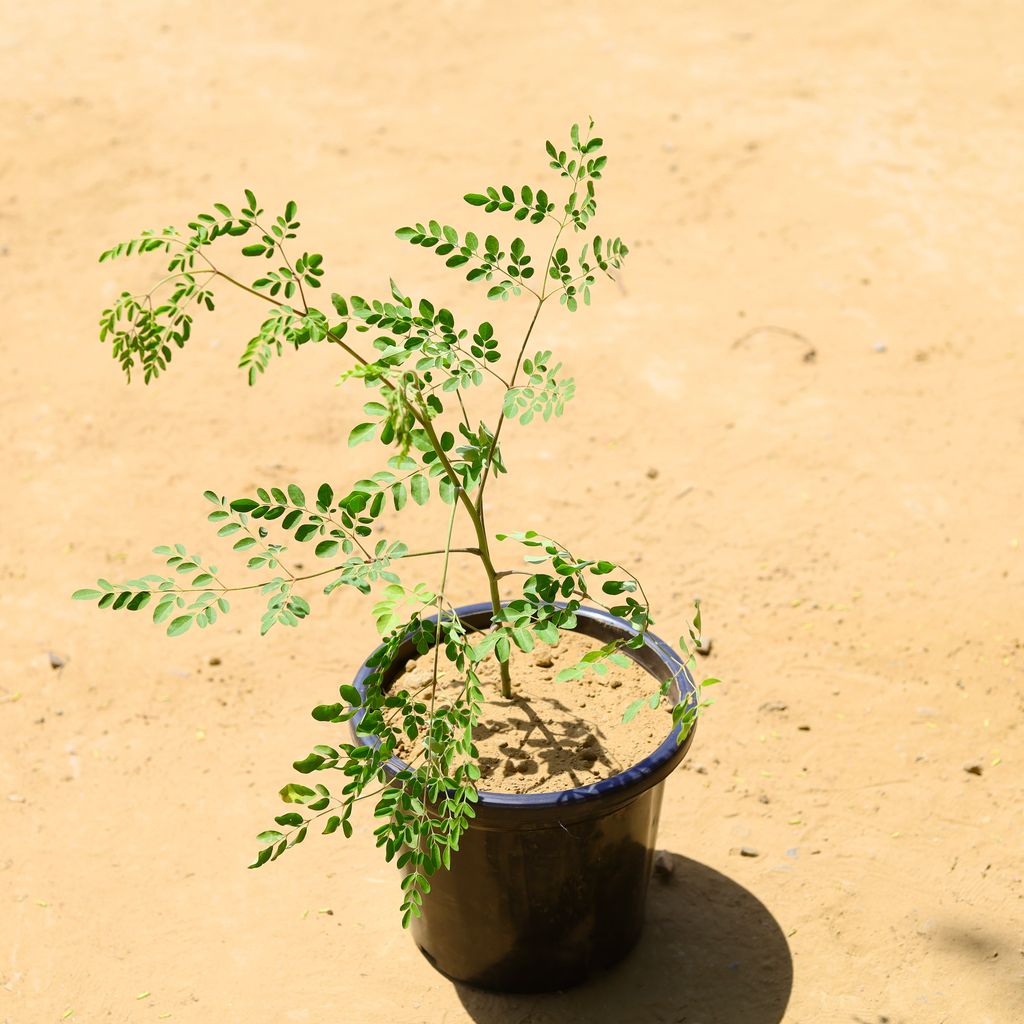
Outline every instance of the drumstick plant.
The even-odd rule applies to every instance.
[[[149,253],[167,258],[166,272],[147,294],[122,293],[100,319],[100,334],[128,379],[156,380],[190,339],[195,311],[215,309],[215,287],[236,287],[266,307],[266,316],[239,363],[253,385],[277,355],[312,344],[335,345],[346,364],[340,378],[374,392],[348,436],[349,446],[376,441],[386,452],[384,468],[339,490],[329,481],[308,492],[294,483],[277,483],[234,498],[207,490],[208,520],[257,581],[241,582],[183,544],[156,547],[162,571],[117,583],[103,579],[73,596],[110,610],[149,611],[171,636],[211,626],[232,608],[228,596],[255,591],[266,600],[260,630],[296,625],[312,611],[306,593],[349,587],[376,597],[371,610],[383,643],[372,657],[364,694],[343,683],[339,701],[318,706],[311,713],[321,723],[343,723],[362,710],[359,735],[377,738],[377,744],[337,742],[317,746],[293,767],[303,775],[340,781],[286,784],[280,795],[291,807],[257,838],[262,846],[251,867],[259,867],[303,841],[312,822],[322,820],[323,832],[351,834],[355,801],[374,799],[377,844],[404,869],[402,923],[418,914],[432,874],[449,863],[474,812],[480,771],[472,735],[485,699],[477,669],[490,657],[500,665],[500,697],[511,698],[510,650],[556,643],[586,602],[628,621],[632,635],[596,648],[556,678],[563,683],[628,662],[623,649],[640,648],[653,621],[644,589],[632,572],[611,560],[579,557],[561,542],[534,530],[490,535],[485,498],[492,480],[508,471],[500,449],[503,430],[560,416],[575,387],[551,353],[533,341],[540,314],[555,301],[571,313],[590,303],[597,278],[621,267],[629,250],[618,237],[601,237],[570,247],[570,238],[589,232],[607,159],[591,122],[585,133],[573,124],[567,149],[546,142],[548,162],[562,184],[559,195],[538,187],[490,186],[464,197],[471,206],[546,230],[544,262],[535,259],[520,236],[506,243],[431,220],[398,229],[397,238],[432,253],[498,302],[524,298],[531,306],[526,332],[510,345],[489,321],[463,327],[447,307],[405,295],[393,280],[383,300],[333,293],[328,304],[314,304],[326,277],[323,255],[300,250],[296,203],[269,217],[249,189],[239,209],[216,203],[181,230],[147,231],[102,253],[100,262]],[[412,551],[400,539],[379,536],[378,521],[386,506],[426,505],[436,495],[449,507],[435,548]],[[482,633],[466,627],[447,595],[448,567],[454,555],[477,558],[492,609],[491,627]],[[399,648],[407,642],[432,659],[433,679],[416,691],[388,683]],[[262,264],[256,277],[227,270],[218,253],[230,239],[244,239],[240,255]],[[491,539],[521,544],[532,570],[497,569]],[[671,709],[679,741],[687,735],[706,701],[691,695]],[[475,391],[489,380],[497,387],[501,401],[485,420],[470,415]],[[442,655],[465,683],[456,699],[435,690]],[[325,568],[302,574],[288,559],[295,545],[310,545]],[[680,645],[692,671],[701,628],[699,603]],[[673,680],[625,709],[625,720],[668,699]],[[384,770],[403,739],[418,751],[396,776]],[[453,548],[455,520],[467,519],[476,544]],[[499,584],[506,576],[518,583],[512,598],[503,601]],[[440,563],[423,581],[418,571],[431,557]]]

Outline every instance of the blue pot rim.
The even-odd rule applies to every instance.
[[[525,794],[514,794],[483,790],[478,791],[477,809],[519,809],[525,811],[539,811],[598,801],[637,795],[667,776],[688,750],[696,730],[696,722],[681,744],[676,738],[682,726],[673,727],[663,742],[647,757],[608,779],[585,786],[552,792]],[[675,650],[661,638],[648,631],[645,637],[645,647],[652,651],[675,678],[679,701],[683,697],[682,686],[696,698],[697,687],[685,664]],[[630,635],[637,635],[629,623],[601,609],[581,607],[576,612],[578,618],[585,618],[609,624]],[[459,607],[455,610],[461,618],[491,613],[491,605],[488,601]],[[361,695],[365,697],[365,680],[375,671],[364,661],[352,682]],[[408,767],[400,758],[390,758],[385,768],[396,773]],[[356,736],[356,741],[374,747],[379,746],[379,738],[369,736]],[[351,720],[353,735],[365,712],[361,708]],[[379,644],[370,657],[383,648]],[[632,656],[631,650],[624,650],[626,654]]]

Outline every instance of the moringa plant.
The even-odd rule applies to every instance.
[[[490,321],[462,328],[448,308],[406,296],[392,280],[389,299],[331,294],[329,307],[311,305],[324,283],[324,258],[294,245],[300,225],[294,201],[269,218],[249,189],[239,210],[217,202],[187,226],[145,232],[102,253],[100,262],[150,252],[169,257],[165,275],[145,294],[122,293],[100,319],[100,332],[128,379],[156,380],[190,339],[196,309],[214,310],[214,286],[231,285],[265,304],[267,316],[239,360],[252,385],[286,347],[331,343],[347,358],[341,379],[359,381],[374,394],[347,438],[349,447],[376,440],[387,450],[385,468],[340,490],[324,482],[311,495],[292,482],[232,498],[207,490],[208,519],[259,581],[240,584],[184,544],[156,547],[163,571],[114,584],[104,579],[73,596],[112,610],[150,611],[171,637],[212,625],[231,609],[228,594],[257,590],[266,601],[260,630],[297,625],[311,610],[304,592],[315,585],[328,595],[343,585],[377,597],[372,610],[383,643],[372,656],[364,694],[343,683],[339,701],[318,706],[311,713],[321,723],[343,723],[362,710],[359,733],[380,743],[318,745],[293,767],[304,775],[341,774],[337,785],[288,783],[279,794],[291,808],[258,837],[262,847],[251,867],[261,866],[304,840],[311,822],[325,818],[322,832],[352,834],[351,814],[356,800],[375,799],[376,843],[404,869],[402,923],[418,913],[432,873],[447,866],[473,813],[480,773],[472,734],[485,700],[477,670],[483,659],[498,659],[502,698],[513,696],[509,652],[557,642],[585,601],[600,606],[632,626],[631,636],[599,646],[557,677],[562,682],[628,662],[623,649],[642,647],[653,620],[643,588],[631,572],[610,560],[579,557],[561,543],[534,530],[494,535],[525,547],[532,571],[495,568],[484,500],[491,479],[507,472],[499,441],[506,424],[560,416],[575,387],[548,350],[530,348],[540,313],[554,298],[571,313],[589,303],[597,277],[621,266],[629,251],[619,238],[595,236],[572,253],[562,238],[589,230],[607,159],[591,122],[586,136],[573,124],[568,150],[545,143],[550,166],[564,183],[564,200],[535,187],[491,186],[463,198],[472,206],[551,230],[546,261],[535,261],[521,237],[508,243],[432,221],[399,228],[398,239],[431,252],[488,289],[487,298],[504,301],[525,296],[533,308],[524,334],[516,344],[503,344]],[[409,504],[426,505],[435,493],[448,508],[442,539],[435,549],[412,551],[398,539],[378,536],[378,520],[388,503],[399,512]],[[490,629],[475,632],[463,622],[445,592],[452,555],[478,558],[493,611]],[[416,691],[387,686],[389,668],[406,642],[432,658],[433,678]],[[242,254],[265,267],[254,279],[237,277],[213,258],[214,245],[227,237],[243,239]],[[310,546],[326,567],[303,575],[289,567],[285,542]],[[500,389],[500,404],[487,420],[470,415],[475,390],[490,380]],[[457,699],[442,699],[435,691],[441,654],[465,682]],[[671,709],[679,740],[687,735],[705,702],[692,695]],[[681,646],[691,671],[701,629],[699,602]],[[626,709],[625,720],[669,697],[671,679]],[[418,751],[395,776],[384,770],[404,736]],[[455,519],[466,517],[477,541],[472,547],[452,547]],[[431,582],[409,581],[408,576],[430,556],[441,562]],[[520,580],[517,595],[503,602],[498,583],[506,576]]]

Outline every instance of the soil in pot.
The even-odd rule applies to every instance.
[[[610,665],[604,676],[591,672],[581,680],[554,682],[559,671],[577,664],[583,655],[601,645],[592,638],[578,633],[563,634],[557,646],[539,646],[527,654],[513,647],[510,665],[515,695],[510,701],[501,697],[497,662],[490,658],[478,668],[487,702],[474,733],[482,776],[479,789],[520,794],[555,792],[590,785],[622,772],[647,757],[664,739],[670,725],[669,706],[664,700],[656,711],[645,707],[631,723],[622,723],[623,712],[637,699],[648,697],[658,686],[651,676],[633,662],[624,667]],[[430,654],[409,661],[394,685],[414,691],[430,681],[434,661]],[[438,700],[455,699],[463,685],[452,665],[440,659]],[[416,753],[409,741],[396,752],[404,760]]]

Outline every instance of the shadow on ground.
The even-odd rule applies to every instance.
[[[786,937],[767,908],[747,890],[719,872],[681,856],[673,854],[675,869],[669,881],[651,880],[646,929],[635,951],[619,966],[597,980],[563,993],[526,996],[503,996],[456,984],[456,990],[468,1014],[480,1024],[590,1024],[604,1021],[631,1024],[780,1024],[792,989],[793,965]]]

